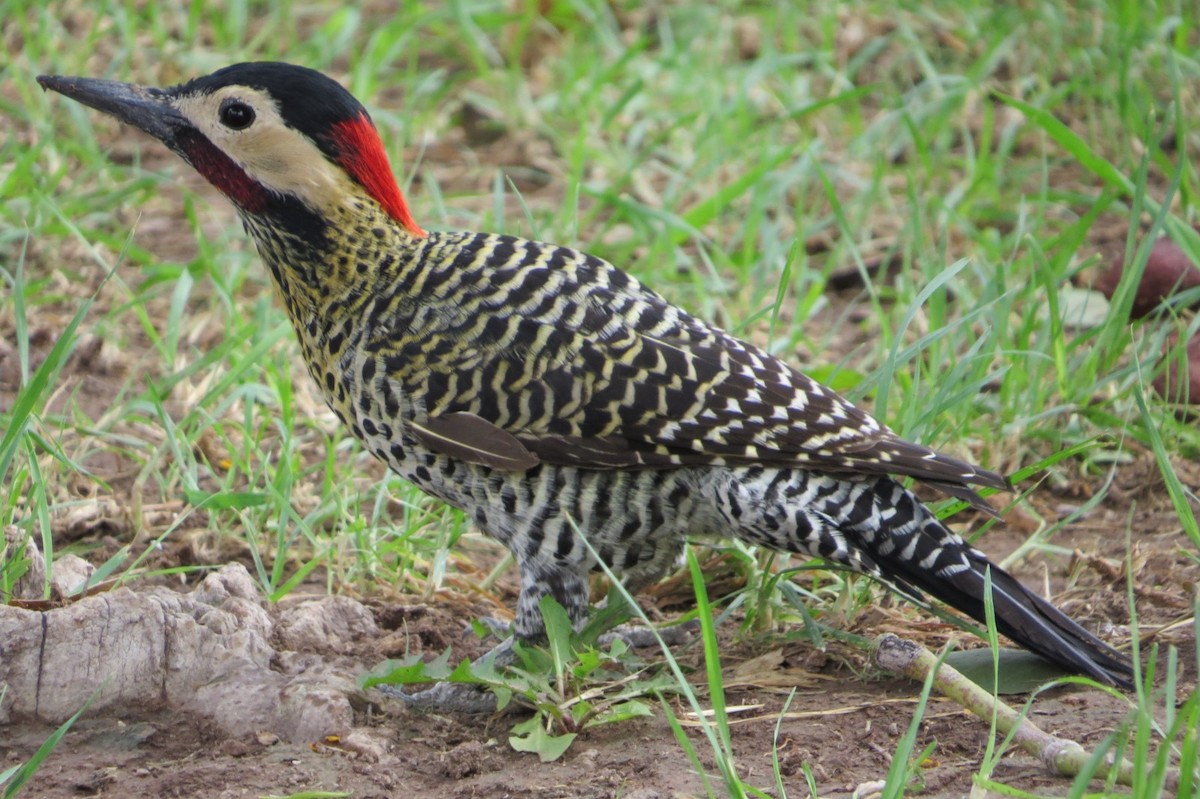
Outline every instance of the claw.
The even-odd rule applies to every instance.
[[[513,635],[513,627],[512,623],[492,616],[484,616],[479,619],[479,623],[488,629],[491,635],[500,640],[504,641]]]

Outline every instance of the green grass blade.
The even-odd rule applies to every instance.
[[[74,725],[95,699],[101,689],[97,688],[80,709],[61,725],[42,743],[29,760],[12,771],[6,773],[0,783],[3,788],[0,799],[14,799],[55,749],[69,730]],[[3,780],[8,779],[7,785]]]
[[[1200,528],[1188,494],[1173,467],[1157,423],[1150,413],[1141,386],[1136,385],[1133,391],[1138,410],[1149,438],[1152,450],[1176,514],[1185,532],[1200,553]]]

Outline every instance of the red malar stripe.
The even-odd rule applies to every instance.
[[[248,175],[240,166],[198,132],[186,130],[180,132],[177,142],[191,165],[215,187],[240,207],[252,213],[260,213],[265,209],[268,201],[268,189]]]
[[[376,199],[389,215],[414,235],[425,237],[426,232],[415,223],[395,179],[382,143],[375,128],[367,116],[364,114],[356,119],[339,122],[333,125],[332,135],[337,145],[340,165]]]

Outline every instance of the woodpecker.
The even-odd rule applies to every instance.
[[[1007,637],[1047,659],[1105,684],[1130,687],[1131,662],[1022,584],[941,523],[898,478],[911,477],[994,515],[974,487],[1011,490],[1007,478],[901,438],[870,415],[779,359],[685,312],[600,258],[566,247],[498,234],[426,231],[414,221],[367,110],[336,81],[312,69],[281,63],[240,63],[165,90],[85,77],[40,76],[39,84],[133,125],[164,143],[232,201],[256,246],[295,329],[307,368],[334,413],[373,454],[423,491],[459,509],[512,552],[522,574],[514,631],[518,638],[536,640],[545,634],[538,600],[551,594],[579,625],[588,611],[587,575],[602,561],[636,587],[659,578],[678,560],[687,539],[734,537],[772,549],[814,556],[887,582],[912,597],[931,595],[979,621],[985,620],[985,576],[989,571],[996,625]]]

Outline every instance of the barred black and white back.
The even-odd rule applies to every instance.
[[[374,302],[367,329],[393,330],[398,316],[408,325],[404,349],[395,353],[385,372],[403,380],[406,394],[423,400],[429,420],[443,420],[455,414],[475,415],[508,432],[540,462],[601,468],[760,464],[908,475],[946,487],[990,512],[991,508],[960,487],[969,484],[1008,489],[1007,479],[902,439],[840,396],[770,355],[692,317],[604,261],[572,249],[492,234],[434,234],[419,244],[411,277],[405,269],[385,308]],[[508,458],[527,460],[515,447]]]

